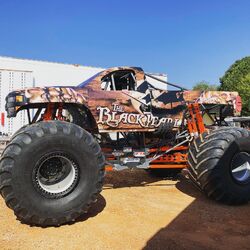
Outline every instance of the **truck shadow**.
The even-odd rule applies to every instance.
[[[130,170],[118,171],[110,172],[106,173],[104,185],[103,189],[111,189],[127,187],[145,186],[149,185],[158,186],[162,185],[165,186],[172,186],[176,184],[160,184],[154,183],[160,180],[165,179],[178,180],[176,174],[156,173],[157,177],[145,171],[141,170],[134,170]],[[103,211],[106,205],[106,201],[104,197],[100,194],[99,194],[95,203],[91,205],[90,209],[87,213],[80,216],[76,221],[65,224],[68,225],[74,224],[76,223],[85,221],[92,217],[96,216]]]
[[[104,197],[100,194],[99,194],[95,203],[93,203],[87,213],[84,214],[79,217],[73,222],[67,223],[67,225],[69,225],[74,224],[79,222],[83,222],[89,219],[89,218],[97,216],[97,215],[103,211],[106,206],[106,201]]]
[[[89,218],[97,216],[97,215],[103,211],[106,205],[106,201],[104,197],[100,194],[99,194],[95,203],[93,203],[87,213],[85,213],[79,216],[76,220],[71,222],[67,222],[57,226],[39,226],[31,224],[27,224],[24,222],[20,222],[23,224],[29,225],[31,227],[40,227],[44,229],[48,228],[53,227],[57,228],[63,226],[71,225],[75,224],[79,222],[83,222],[89,219]]]
[[[176,183],[176,188],[182,192],[195,198],[196,199],[168,224],[157,232],[152,238],[147,241],[146,245],[143,249],[147,250],[150,249],[224,249],[250,249],[250,229],[249,225],[250,219],[250,204],[239,206],[229,206],[218,203],[207,198],[186,179]]]
[[[104,189],[112,189],[128,187],[165,186],[174,186],[183,193],[194,198],[194,201],[186,207],[170,222],[167,219],[165,226],[155,233],[145,244],[144,250],[153,249],[201,249],[250,249],[250,229],[249,225],[250,219],[250,204],[239,206],[231,206],[223,205],[208,199],[186,179],[180,175],[168,176],[163,177],[150,175],[148,172],[141,170],[127,170],[119,172],[111,172],[106,174],[105,178]],[[85,221],[92,217],[96,216],[105,209],[106,203],[105,198],[101,195],[99,195],[96,203],[91,206],[89,212],[79,217],[76,223]],[[173,184],[162,184],[158,182],[163,179],[173,180]],[[153,216],[150,220],[154,220]]]
[[[166,220],[166,226],[162,228],[146,242],[144,250],[153,249],[199,249],[250,249],[250,229],[249,225],[250,219],[250,204],[239,206],[230,206],[221,204],[209,199],[190,183],[190,181],[179,174],[170,176],[166,175],[165,177],[151,175],[144,170],[127,170],[119,172],[111,172],[106,174],[105,180],[104,189],[115,188],[154,186],[174,186],[183,193],[194,198],[194,201],[186,207],[170,222]],[[158,182],[163,179],[173,180],[173,184],[162,184]],[[149,219],[153,220],[153,217]]]
[[[178,180],[179,178],[176,171],[160,172],[154,172],[154,174],[144,170],[134,169],[130,170],[116,171],[106,173],[104,185],[103,189],[111,189],[116,188],[133,187],[154,186],[174,186],[175,184],[176,183],[170,184],[164,184],[156,183],[159,181],[163,179],[174,180]]]

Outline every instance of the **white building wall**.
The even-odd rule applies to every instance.
[[[33,72],[27,71],[20,71],[5,69],[0,69],[0,120],[1,118],[0,127],[0,132],[7,134],[12,134],[13,131],[15,131],[27,123],[27,118],[25,113],[21,112],[18,114],[16,119],[10,118],[12,119],[7,119],[7,116],[5,112],[5,98],[9,92],[13,91],[15,89],[23,88],[28,87],[32,87],[33,78],[32,73]]]
[[[16,118],[7,118],[5,111],[5,98],[8,93],[15,89],[36,86],[40,87],[45,86],[75,86],[79,84],[105,68],[90,67],[78,65],[57,63],[13,58],[0,56],[0,132],[9,134],[13,134],[18,129],[27,123],[27,114],[23,111],[19,112]],[[165,85],[147,77],[148,81],[157,87],[162,89],[166,89],[166,85]],[[154,75],[166,81],[166,75],[156,75]],[[4,112],[4,126],[2,126],[1,117]]]
[[[38,61],[32,60],[20,59],[5,57],[0,57],[0,70],[5,69],[23,71],[29,71],[33,72],[33,78],[35,86],[45,86],[62,85],[64,86],[69,85],[73,86],[78,84],[104,69],[104,68],[89,67],[85,66],[69,64],[56,63],[52,62]]]

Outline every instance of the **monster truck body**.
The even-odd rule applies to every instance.
[[[139,68],[120,67],[118,68],[113,68],[103,71],[76,87],[57,87],[29,88],[15,91],[10,93],[7,98],[7,107],[8,117],[15,117],[17,112],[23,109],[36,108],[47,108],[47,104],[77,105],[78,107],[89,111],[94,119],[96,127],[99,133],[113,132],[132,132],[153,131],[162,124],[169,123],[174,124],[174,127],[179,127],[183,119],[183,113],[189,103],[200,103],[208,107],[213,107],[210,112],[218,115],[227,109],[227,116],[233,116],[239,114],[241,110],[241,105],[240,98],[237,92],[201,91],[173,91],[166,91],[156,88],[146,80],[143,70]]]
[[[158,169],[187,168],[189,177],[192,181],[210,197],[226,203],[235,204],[248,201],[250,194],[250,187],[249,132],[240,128],[230,128],[226,118],[240,115],[241,109],[241,99],[237,92],[203,91],[192,91],[186,90],[174,84],[166,83],[180,89],[178,90],[164,90],[157,88],[147,80],[151,77],[138,67],[118,67],[102,71],[76,87],[59,87],[28,88],[11,92],[6,98],[6,110],[9,117],[15,117],[20,110],[27,110],[29,124],[16,133],[3,154],[0,166],[0,186],[2,182],[2,195],[9,206],[13,208],[21,220],[40,225],[58,225],[72,220],[84,211],[95,198],[101,189],[105,164],[106,170],[131,168]],[[17,190],[22,182],[31,182],[24,193],[28,193],[32,199],[39,194],[42,200],[50,199],[51,207],[45,202],[42,210],[31,208],[23,207],[27,214],[18,213],[8,196],[15,197],[15,192],[6,190],[8,185]],[[15,172],[17,160],[21,162],[22,168],[30,164],[30,173],[25,175],[20,183],[13,182],[13,175],[20,176],[22,172]],[[56,206],[58,200],[64,204],[60,210],[53,208],[52,220],[48,220],[45,210]],[[71,196],[77,197],[81,195],[81,190],[85,194],[79,198],[83,205],[78,204]],[[30,154],[34,154],[33,162],[29,163],[24,160]],[[65,215],[70,199],[73,210]],[[20,194],[16,194],[18,203],[25,198]],[[12,171],[5,170],[10,164]],[[230,161],[224,166],[221,162]],[[35,190],[30,192],[32,184]],[[30,110],[34,110],[32,118]]]

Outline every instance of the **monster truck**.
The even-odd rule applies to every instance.
[[[40,87],[22,89],[11,92],[6,98],[6,110],[9,118],[14,118],[20,110],[27,113],[29,123],[14,134],[2,154],[0,162],[0,192],[6,203],[14,212],[19,220],[32,225],[47,226],[64,224],[75,220],[89,209],[91,202],[95,202],[102,188],[105,171],[134,168],[147,169],[187,169],[189,179],[210,198],[228,204],[240,204],[248,202],[250,198],[250,134],[248,129],[229,126],[226,118],[239,116],[241,111],[241,99],[237,92],[201,91],[189,91],[174,84],[166,83],[178,89],[166,91],[155,87],[150,79],[162,81],[136,67],[117,67],[102,71],[75,87]]]

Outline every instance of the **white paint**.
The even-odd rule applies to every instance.
[[[56,194],[58,194],[65,191],[74,183],[76,174],[75,170],[73,166],[71,166],[70,172],[64,179],[59,182],[52,185],[46,185],[41,182],[39,178],[38,177],[38,182],[41,188],[49,193]]]

